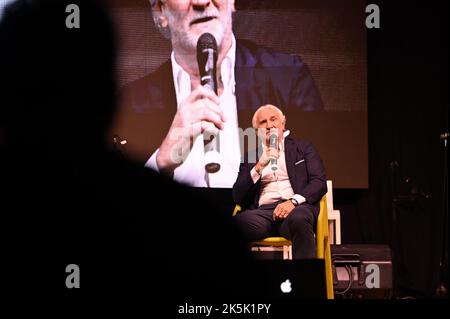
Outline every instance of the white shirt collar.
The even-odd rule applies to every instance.
[[[290,130],[285,130],[283,133],[283,139],[281,144],[281,148],[284,153],[285,147],[285,138],[290,134]]]
[[[190,76],[176,61],[174,51],[172,51],[171,56],[172,69],[175,89],[178,103],[182,100],[187,97],[191,91]],[[220,75],[224,86],[224,90],[231,87],[234,91],[235,79],[234,72],[236,52],[236,40],[233,34],[232,36],[232,42],[231,46],[223,60],[221,66],[221,71]]]

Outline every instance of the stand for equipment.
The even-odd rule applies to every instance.
[[[441,141],[443,141],[444,149],[443,159],[444,163],[443,170],[444,168],[443,185],[443,214],[442,223],[443,227],[442,234],[442,247],[440,261],[439,281],[436,290],[436,296],[439,298],[447,298],[448,294],[448,227],[448,150],[447,143],[449,134],[448,131],[448,110],[447,108],[446,125],[446,131],[442,134],[440,136]]]
[[[430,200],[431,195],[422,191],[412,182],[411,178],[405,176],[401,180],[403,186],[408,186],[408,192],[400,194],[397,185],[397,171],[400,166],[396,159],[390,162],[391,182],[391,186],[392,198],[391,202],[392,212],[391,237],[390,241],[393,272],[392,270],[392,281],[393,285],[392,289],[394,298],[398,297],[398,280],[397,276],[400,272],[401,274],[402,258],[399,257],[401,252],[401,246],[399,243],[400,238],[398,235],[398,208],[402,206],[407,206],[416,205],[421,200]]]

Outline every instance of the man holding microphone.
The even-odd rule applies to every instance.
[[[285,130],[286,119],[280,109],[272,105],[264,105],[255,112],[252,122],[253,127],[258,130],[258,134],[263,143],[262,152],[256,164],[249,161],[247,155],[240,167],[238,177],[233,187],[233,196],[235,203],[241,205],[244,211],[235,216],[235,220],[248,242],[260,240],[266,237],[280,235],[292,241],[293,245],[293,258],[315,258],[315,250],[314,231],[320,209],[319,204],[321,198],[327,191],[325,170],[318,152],[310,142],[303,140],[295,140],[286,136],[290,133]],[[277,135],[277,143],[273,142],[273,135]]]

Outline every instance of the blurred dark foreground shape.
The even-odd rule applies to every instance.
[[[224,296],[249,296],[259,291],[254,281],[260,277],[230,220],[230,212],[223,212],[196,191],[173,182],[149,170],[125,161],[115,150],[109,148],[105,137],[115,112],[116,81],[115,76],[115,44],[111,21],[97,1],[38,1],[17,1],[7,7],[0,23],[0,68],[1,198],[1,230],[2,238],[5,287],[21,294],[32,293],[34,298],[65,299],[70,302],[77,296],[88,300],[109,297],[109,302],[135,296],[145,299],[146,304],[163,307],[166,302],[185,301],[192,297],[218,299]],[[66,269],[70,263],[80,266],[80,289],[66,289]],[[67,4],[77,4],[80,10],[80,28],[66,28]]]

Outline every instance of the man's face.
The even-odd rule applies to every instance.
[[[185,50],[195,50],[197,45],[198,38],[205,32],[209,32],[216,38],[219,48],[226,33],[231,31],[231,19],[234,8],[234,0],[164,0],[161,5],[161,13],[167,20],[167,25],[170,29],[173,48],[182,48]]]
[[[278,140],[281,141],[283,137],[283,132],[285,128],[285,122],[284,118],[277,110],[270,108],[264,108],[259,111],[257,118],[257,122],[258,134],[261,140],[266,140],[266,144],[269,145],[269,139],[271,131],[276,130],[278,136]]]

